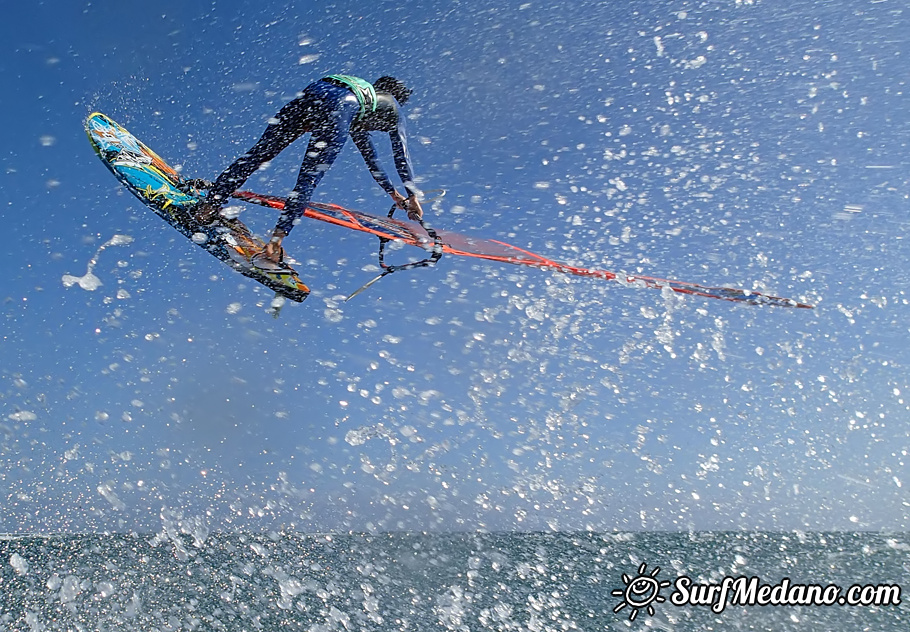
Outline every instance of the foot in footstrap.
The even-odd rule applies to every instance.
[[[282,248],[277,261],[269,257],[264,250],[258,252],[252,256],[250,261],[253,267],[259,270],[276,274],[286,274],[290,275],[295,274],[294,270],[284,262],[284,251]]]
[[[219,205],[203,200],[197,204],[192,208],[192,212],[194,220],[202,225],[211,225],[219,216],[221,209]]]

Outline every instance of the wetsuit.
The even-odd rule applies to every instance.
[[[206,196],[209,201],[221,205],[257,170],[306,132],[312,133],[294,189],[276,227],[288,234],[302,216],[317,185],[338,156],[350,134],[375,180],[388,194],[396,191],[388,176],[378,163],[376,151],[369,134],[374,131],[387,132],[390,136],[396,169],[409,195],[417,193],[407,152],[405,132],[396,101],[389,93],[371,91],[373,87],[361,79],[337,75],[310,84],[301,95],[284,106],[269,123],[268,128],[254,146],[232,164],[219,176]],[[357,80],[353,85],[334,77]]]

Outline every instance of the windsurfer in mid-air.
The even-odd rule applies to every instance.
[[[275,272],[291,271],[283,260],[282,241],[302,217],[317,185],[338,156],[349,134],[361,153],[374,179],[413,220],[421,219],[423,213],[408,156],[405,133],[398,106],[406,103],[412,92],[401,81],[389,76],[381,77],[372,84],[357,77],[346,75],[331,75],[309,85],[302,94],[280,109],[256,144],[232,164],[216,179],[195,211],[196,220],[205,224],[213,221],[230,196],[255,172],[306,132],[312,133],[295,186],[265,248],[253,256],[252,264],[258,268]],[[390,137],[396,168],[407,193],[407,198],[398,192],[378,162],[375,148],[368,133],[373,131],[387,132]]]

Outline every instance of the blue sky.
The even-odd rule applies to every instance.
[[[0,258],[3,327],[0,339],[0,531],[160,529],[163,519],[220,530],[284,527],[302,530],[439,529],[905,529],[908,504],[908,309],[906,56],[909,51],[905,10],[895,2],[759,2],[361,2],[76,3],[54,0],[4,9],[0,79],[4,87],[0,201],[7,248]],[[710,284],[756,288],[818,304],[815,311],[744,307],[450,257],[435,268],[392,275],[347,304],[342,298],[374,275],[376,240],[332,226],[301,225],[286,241],[314,294],[274,319],[266,312],[272,296],[192,245],[125,193],[95,157],[81,129],[85,115],[103,110],[189,175],[212,178],[256,139],[270,115],[310,81],[334,72],[399,76],[416,90],[407,108],[410,151],[423,188],[446,188],[447,196],[427,214],[439,227],[504,240],[570,263]],[[380,214],[389,202],[349,145],[314,198]],[[247,184],[252,190],[280,194],[292,187],[303,146],[294,146]],[[64,275],[83,276],[92,257],[116,234],[132,238],[102,249],[92,270],[103,285],[91,291],[62,283]],[[275,217],[252,206],[242,216],[257,232],[270,230]],[[391,173],[387,142],[377,139]]]

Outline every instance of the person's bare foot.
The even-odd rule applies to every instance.
[[[268,256],[264,250],[256,253],[252,256],[250,262],[257,269],[270,272],[284,272],[289,271],[288,266],[282,262],[276,261]]]
[[[264,248],[251,257],[251,263],[256,267],[265,270],[277,272],[291,271],[290,267],[284,262],[285,252],[281,244],[281,237],[274,237],[265,244]]]
[[[252,256],[250,261],[254,267],[264,271],[285,274],[293,274],[294,270],[283,261],[283,252],[279,255],[270,255],[265,248]]]
[[[276,241],[273,237],[265,246],[263,251],[265,256],[277,263],[282,263],[285,255],[284,250],[281,245],[280,241]]]

